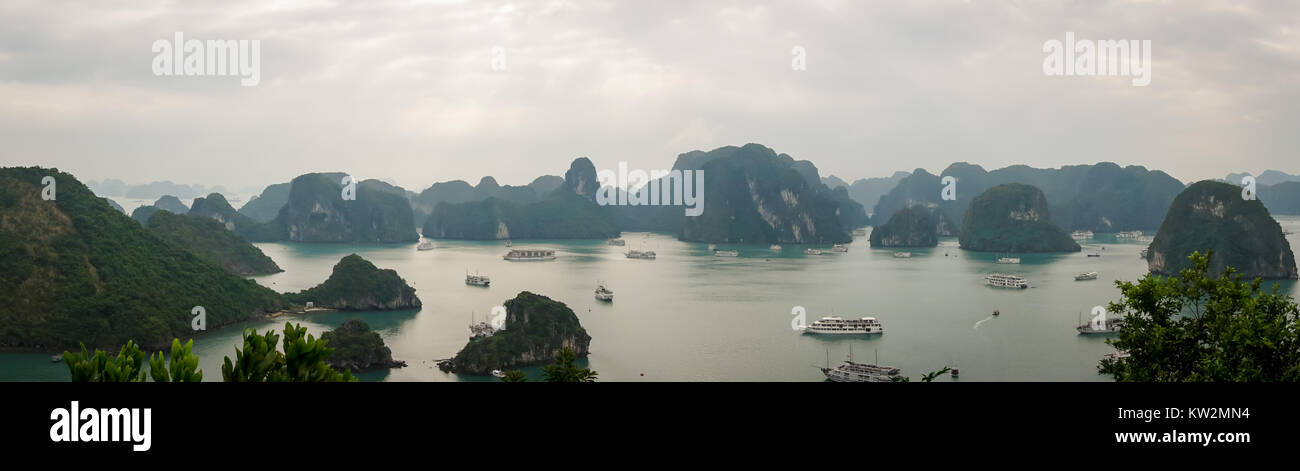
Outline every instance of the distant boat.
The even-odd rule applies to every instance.
[[[1142,239],[1143,233],[1141,230],[1136,231],[1120,232],[1116,234],[1116,239]]]
[[[62,362],[63,360],[63,355],[61,354],[58,354],[51,356],[51,362],[54,363]]]
[[[1076,275],[1074,276],[1075,281],[1096,280],[1098,277],[1098,272],[1092,271],[1094,272],[1089,272]]]
[[[995,273],[991,273],[985,277],[987,285],[997,287],[1023,289],[1028,288],[1028,284],[1026,279],[1020,276],[1007,274]]]
[[[777,244],[774,244],[769,247],[769,249],[775,251],[779,251],[783,249],[781,245]]]
[[[1149,252],[1149,248],[1145,248],[1141,250],[1139,254],[1141,258],[1147,258]]]
[[[1084,335],[1105,335],[1118,333],[1122,326],[1124,320],[1117,318],[1108,318],[1103,321],[1095,319],[1088,323],[1082,324],[1076,328],[1079,334]]]
[[[1077,230],[1071,233],[1071,238],[1078,240],[1082,240],[1091,239],[1094,235],[1093,231],[1087,230]]]
[[[600,301],[612,302],[614,295],[613,291],[608,289],[603,283],[598,283],[598,286],[595,291],[595,298]]]
[[[996,263],[1001,264],[1020,264],[1022,260],[1018,257],[1001,257],[996,260]]]
[[[472,340],[492,336],[498,331],[493,325],[485,321],[474,322],[473,316],[469,328],[471,332],[470,340]]]
[[[508,247],[512,247],[512,241],[508,239],[507,239],[505,243],[505,246]]]
[[[808,248],[803,252],[807,255],[822,255],[823,253],[820,249],[810,248]]]
[[[844,244],[835,244],[831,247],[833,252],[846,253],[849,251],[849,247]]]
[[[899,252],[895,252],[893,255],[894,258],[911,258],[913,253],[909,252],[901,251]]]
[[[501,370],[497,369],[491,371],[491,375],[498,378],[503,378],[506,376],[505,375]]]
[[[490,278],[484,275],[474,274],[470,274],[466,274],[465,282],[467,285],[488,287],[490,284]]]
[[[738,257],[738,251],[734,250],[714,250],[714,256],[719,257]]]
[[[1095,252],[1093,253],[1089,253],[1088,252],[1087,257],[1092,258],[1097,258],[1101,257],[1101,254],[1099,252]]]
[[[883,334],[883,326],[875,317],[865,317],[858,319],[843,319],[839,317],[823,317],[804,328],[804,333],[810,334],[843,335]]]
[[[652,260],[656,259],[656,253],[653,251],[643,249],[645,244],[643,240],[642,245],[642,250],[629,250],[625,253],[625,257],[631,259],[639,259]]]
[[[829,360],[826,368],[819,368],[828,380],[835,382],[892,382],[899,377],[901,370],[895,367],[853,362],[852,358],[851,345],[850,352],[847,359],[840,365],[834,368],[829,368]]]
[[[994,316],[999,316],[1000,314],[1000,310],[996,309],[992,312],[993,317]]]
[[[1123,350],[1118,350],[1115,352],[1104,354],[1104,358],[1109,359],[1120,359],[1127,358],[1131,356],[1130,352]]]
[[[430,241],[424,241],[417,245],[417,250],[423,251],[434,250],[435,246],[434,242]]]
[[[556,259],[555,250],[543,249],[511,249],[502,259],[512,261],[547,261]]]
[[[612,246],[624,246],[627,244],[626,243],[623,239],[619,238],[615,238],[617,239],[612,239],[608,240],[607,245]]]

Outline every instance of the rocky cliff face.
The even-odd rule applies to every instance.
[[[1015,183],[1007,183],[990,188],[973,199],[962,224],[959,240],[961,248],[966,250],[1004,252],[1076,252],[1082,249],[1068,234],[1052,223],[1045,196],[1036,187]]]
[[[367,180],[356,184],[355,200],[343,200],[341,180],[333,179],[331,174],[307,174],[295,178],[291,185],[289,199],[274,223],[283,227],[288,240],[298,242],[365,242],[392,243],[417,241],[419,236],[414,227],[412,210],[404,192],[400,189],[376,180]]]
[[[289,301],[300,304],[311,302],[317,307],[321,307],[342,310],[355,310],[364,311],[418,308],[422,305],[414,290],[393,269],[380,269],[355,253],[342,258],[334,267],[330,277],[323,283],[313,288],[296,293],[290,293],[285,295]]]
[[[505,370],[550,363],[561,349],[568,347],[580,358],[588,356],[591,338],[580,324],[576,315],[564,304],[547,297],[524,291],[504,304],[507,311],[504,329],[491,336],[472,340],[451,360],[439,365],[442,369],[460,374],[475,375],[485,375],[496,369]]]
[[[871,233],[870,242],[873,247],[929,247],[938,246],[939,226],[944,224],[942,211],[937,208],[930,208],[919,206],[912,206],[898,211],[889,220],[887,224],[875,228]]]
[[[1283,279],[1297,279],[1297,270],[1294,254],[1279,225],[1271,216],[1260,200],[1243,200],[1240,187],[1220,182],[1202,181],[1192,185],[1176,197],[1148,252],[1148,267],[1151,272],[1172,276],[1191,266],[1188,257],[1191,253],[1213,251],[1210,268],[1212,276],[1223,273],[1226,267],[1231,266],[1248,278]]]
[[[841,218],[842,207],[830,190],[816,176],[816,169],[809,163],[796,162],[790,157],[758,144],[748,144],[742,147],[726,147],[713,150],[706,154],[682,154],[677,162],[696,162],[704,172],[704,209],[702,215],[684,218],[679,238],[686,241],[711,242],[799,243],[842,243],[851,241],[851,237]],[[681,212],[681,206],[672,209]]]
[[[594,202],[596,198],[596,194],[599,189],[599,183],[596,170],[592,162],[586,156],[573,160],[569,169],[565,174],[565,185],[575,193],[590,201]]]

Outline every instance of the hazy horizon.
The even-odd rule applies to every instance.
[[[979,0],[871,3],[844,1],[647,4],[570,1],[492,2],[409,0],[356,4],[316,0],[221,2],[57,3],[19,0],[0,4],[0,117],[0,166],[55,166],[85,181],[113,178],[132,184],[168,181],[247,192],[309,172],[335,171],[384,180],[417,192],[435,182],[493,177],[502,185],[523,185],[542,175],[562,175],[574,158],[587,156],[599,167],[668,168],[679,153],[754,142],[817,165],[823,176],[835,175],[848,182],[921,168],[936,173],[954,162],[969,162],[991,170],[1017,164],[1048,168],[1108,161],[1163,171],[1185,183],[1271,169],[1300,175],[1300,87],[1299,4],[1135,1],[1032,3]],[[155,41],[169,41],[179,31],[188,39],[260,41],[260,84],[245,87],[236,77],[158,76],[152,68]],[[1128,77],[1044,75],[1045,41],[1064,41],[1068,32],[1081,40],[1151,40],[1151,84],[1133,87]],[[795,70],[795,48],[801,48],[803,70]]]

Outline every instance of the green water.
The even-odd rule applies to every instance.
[[[354,251],[383,268],[393,268],[415,288],[425,307],[409,311],[309,314],[249,323],[245,327],[280,329],[286,320],[302,324],[315,336],[355,316],[365,320],[408,367],[359,375],[366,381],[428,381],[493,380],[489,377],[463,377],[438,371],[433,361],[450,357],[466,343],[472,315],[482,319],[504,301],[527,289],[563,302],[573,309],[593,339],[587,364],[605,381],[822,381],[823,375],[814,367],[839,362],[852,349],[856,358],[900,367],[911,378],[956,363],[963,381],[1108,381],[1095,372],[1100,357],[1114,350],[1099,336],[1079,336],[1073,328],[1095,307],[1116,300],[1115,279],[1136,280],[1146,271],[1138,253],[1145,244],[1100,234],[1077,254],[1021,254],[1021,265],[993,264],[999,255],[960,251],[954,239],[944,239],[938,248],[913,250],[912,259],[893,258],[893,250],[871,249],[865,237],[858,237],[848,253],[805,256],[802,246],[788,245],[779,254],[764,246],[719,244],[719,249],[739,249],[740,258],[713,257],[705,244],[685,243],[664,234],[624,233],[631,249],[644,245],[658,253],[657,260],[626,260],[623,247],[607,246],[604,241],[517,241],[514,246],[556,249],[558,260],[546,262],[506,262],[501,257],[508,249],[500,242],[438,241],[435,251],[418,251],[411,245],[257,244],[286,271],[255,280],[282,293],[311,287],[325,279],[338,259]],[[873,337],[817,337],[791,330],[793,307],[805,307],[808,323],[826,315],[879,317],[887,333]],[[68,380],[66,366],[50,363],[49,354],[0,354],[0,380]],[[239,345],[241,327],[233,326],[204,333],[194,341],[206,380],[219,381],[221,360]],[[982,276],[996,270],[1025,276],[1033,288],[1016,291],[986,287]],[[599,279],[617,293],[613,304],[597,302],[592,293]],[[463,281],[467,269],[492,277],[490,288],[467,286]],[[1300,218],[1278,218],[1286,231],[1300,231]],[[1099,280],[1075,282],[1072,275],[1098,270]],[[1285,281],[1282,289],[1294,296],[1295,282]],[[1104,254],[1099,259],[1085,256],[1094,250]],[[1293,248],[1300,241],[1288,235]]]

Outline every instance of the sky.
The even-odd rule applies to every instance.
[[[1300,3],[1193,1],[740,1],[557,1],[513,2],[432,0],[120,1],[7,0],[0,3],[0,166],[37,165],[69,171],[84,181],[116,177],[131,184],[165,180],[246,191],[314,171],[344,171],[361,179],[380,178],[417,191],[437,181],[494,176],[501,184],[525,184],[541,174],[562,175],[574,157],[589,156],[598,168],[668,169],[679,153],[758,142],[849,181],[920,167],[936,173],[957,160],[993,169],[1015,164],[1046,167],[1105,161],[1164,170],[1184,182],[1273,169],[1300,174]],[[1121,76],[1050,76],[1044,73],[1045,41],[1065,41],[1069,31],[1079,40],[1151,40],[1150,84],[1142,87]],[[242,86],[239,77],[155,75],[155,41],[171,42],[178,31],[187,39],[259,41],[257,86]]]

